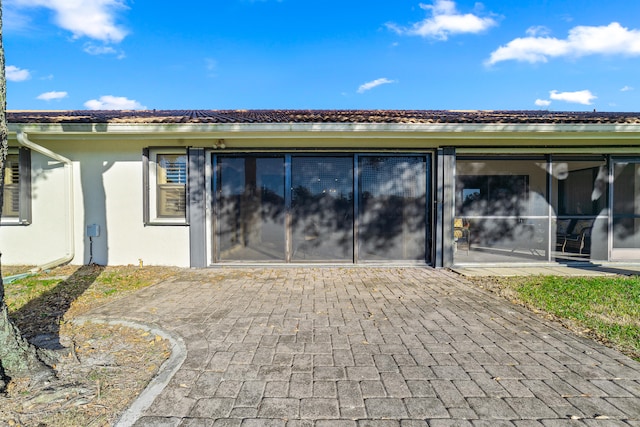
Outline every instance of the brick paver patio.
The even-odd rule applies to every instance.
[[[153,324],[183,338],[188,352],[179,370],[135,422],[135,426],[313,426],[317,427],[466,426],[640,426],[640,364],[613,350],[573,334],[495,296],[472,287],[454,273],[426,268],[228,268],[190,271],[95,311],[93,316],[132,320]]]

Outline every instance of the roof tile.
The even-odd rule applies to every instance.
[[[602,124],[611,123],[631,123],[640,124],[640,113],[610,112],[559,112],[537,111],[475,110],[458,111],[454,110],[137,110],[133,111],[117,110],[96,111],[92,110],[72,110],[70,111],[7,111],[7,119],[9,123],[195,123],[506,123],[554,123]]]

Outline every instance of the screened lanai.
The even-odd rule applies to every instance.
[[[456,158],[455,187],[454,243],[454,263],[459,264],[470,263],[557,262],[564,263],[601,261],[638,258],[640,254],[640,178],[638,160],[599,155],[495,156],[462,156]]]

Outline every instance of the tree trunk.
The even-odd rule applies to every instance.
[[[1,263],[0,266],[0,391],[4,390],[8,381],[11,377],[28,377],[34,382],[39,382],[54,375],[51,368],[45,364],[39,356],[36,348],[24,339],[17,328],[8,317],[8,308],[5,301],[4,285],[1,276]],[[6,121],[6,92],[5,59],[2,38],[2,1],[0,0],[0,219],[1,219],[4,194],[4,186],[5,164],[8,151],[8,131]]]
[[[5,386],[8,379],[12,378],[29,378],[32,383],[37,383],[53,377],[53,370],[42,361],[35,346],[31,345],[27,340],[22,337],[19,331],[11,321],[8,316],[8,309],[3,299],[0,303],[0,375],[6,378],[0,378],[0,390]]]

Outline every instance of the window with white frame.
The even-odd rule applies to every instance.
[[[148,204],[145,210],[145,222],[151,224],[186,224],[187,200],[186,194],[188,161],[186,150],[182,149],[153,149],[145,151],[146,169],[145,175],[148,175],[147,196]]]
[[[4,187],[2,213],[2,224],[29,224],[31,219],[30,194],[30,152],[26,149],[19,150],[10,150],[6,158],[3,180]]]

